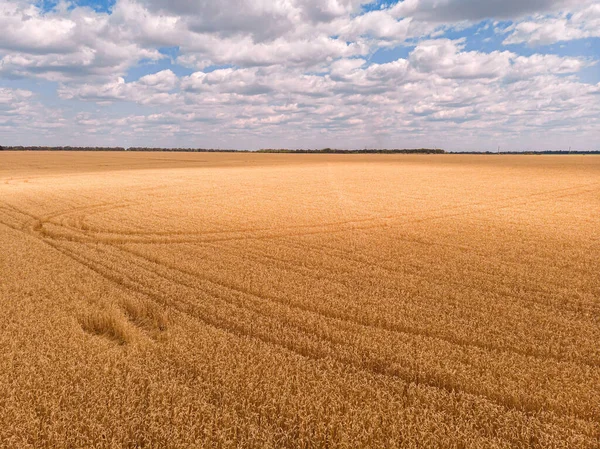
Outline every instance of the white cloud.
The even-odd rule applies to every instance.
[[[186,17],[192,30],[199,33],[214,33],[224,37],[239,34],[251,34],[256,41],[276,38],[286,34],[292,29],[303,23],[315,23],[328,22],[338,17],[348,15],[357,11],[361,3],[370,3],[362,0],[282,0],[272,1],[240,0],[204,1],[192,2],[185,0],[145,0],[144,3],[149,10],[165,14],[182,16]]]
[[[425,21],[444,22],[477,21],[490,18],[499,19],[515,19],[536,13],[545,13],[575,6],[585,3],[589,4],[595,0],[469,0],[405,0],[400,2],[392,8],[395,16],[410,17]]]
[[[523,21],[506,28],[503,32],[510,32],[509,36],[504,41],[504,45],[526,43],[531,46],[535,46],[552,44],[560,42],[592,37],[600,37],[600,4],[595,4],[585,8],[578,9],[574,14],[563,13],[553,16],[538,16],[534,17],[529,20]]]
[[[34,95],[31,91],[20,89],[16,89],[0,88],[0,105],[2,105],[4,110],[14,109],[17,104],[22,101],[32,97]]]
[[[507,73],[510,68],[510,61],[513,54],[507,51],[501,52],[495,51],[489,54],[472,51],[468,52],[461,51],[462,41],[453,41],[445,39],[420,42],[410,56],[411,63],[418,71],[429,73],[437,73],[446,78],[497,78]]]
[[[590,58],[538,53],[526,56],[513,46],[485,52],[465,30],[482,18],[515,19],[515,23],[495,23],[508,44],[526,43],[532,46],[598,35],[600,7],[596,1],[538,0],[475,2],[471,0],[406,0],[393,6],[363,13],[361,0],[198,1],[117,0],[110,14],[61,3],[57,9],[45,12],[25,0],[6,0],[0,4],[0,26],[9,32],[0,34],[0,79],[5,83],[35,83],[53,91],[42,97],[24,89],[0,89],[0,126],[4,140],[38,135],[48,143],[64,144],[262,147],[266,146],[443,146],[454,149],[469,140],[471,147],[499,144],[497,140],[559,145],[570,135],[586,143],[598,141],[600,126],[599,85],[578,79],[583,70],[597,63]],[[170,58],[159,52],[160,47],[177,47]],[[53,92],[58,95],[51,108],[42,104]],[[131,71],[143,59],[157,62],[154,71],[150,63]],[[463,39],[443,38],[448,29]],[[385,63],[375,51],[387,47]],[[488,23],[476,27],[483,33],[493,27]],[[175,74],[190,68],[195,72],[183,77]],[[132,73],[143,73],[137,80]]]
[[[377,10],[349,19],[344,23],[339,22],[339,33],[347,38],[355,39],[361,36],[369,36],[373,38],[390,40],[396,42],[401,42],[410,37],[416,34],[412,26],[412,19],[408,18],[399,20],[391,15],[389,10]]]
[[[279,38],[271,42],[256,43],[249,37],[219,39],[213,36],[201,35],[185,49],[187,53],[178,59],[181,64],[201,69],[211,65],[221,65],[232,64],[250,67],[254,66],[283,65],[297,65],[308,69],[330,62],[337,58],[364,54],[368,53],[368,48],[359,42],[349,43],[323,35],[318,36],[312,39],[294,40]]]
[[[52,14],[42,17],[38,8],[31,5],[22,5],[12,2],[1,2],[0,7],[0,26],[3,31],[0,38],[0,48],[7,50],[30,52],[34,53],[45,52],[63,53],[76,50],[77,46],[75,38],[76,30],[75,22],[57,14]]]
[[[4,88],[0,88],[0,137],[5,139],[17,137],[22,138],[34,136],[47,136],[66,126],[67,122],[62,115],[61,111],[53,110],[45,107],[37,101],[33,92],[28,90]]]
[[[547,127],[547,133],[540,142],[557,143],[556,133],[577,129],[578,135],[589,139],[600,124],[600,107],[594,94],[598,88],[561,75],[575,73],[587,64],[585,60],[547,55],[520,56],[510,52],[485,53],[464,51],[462,42],[441,39],[419,43],[408,58],[382,64],[367,64],[364,59],[341,59],[331,64],[326,75],[306,75],[296,68],[264,67],[221,69],[206,73],[200,71],[181,79],[178,93],[170,92],[177,83],[174,74],[168,71],[146,76],[135,82],[125,83],[122,79],[99,87],[87,86],[63,95],[97,102],[123,100],[160,106],[162,97],[168,102],[168,109],[161,112],[118,119],[104,119],[99,123],[86,117],[79,122],[80,126],[121,132],[125,136],[132,132],[163,139],[202,137],[212,142],[239,140],[242,147],[271,139],[275,142],[310,142],[322,131],[340,145],[404,146],[397,142],[418,142],[424,138],[431,145],[451,142],[465,133],[477,136],[478,145],[505,136],[526,135]]]
[[[126,83],[123,77],[119,77],[114,81],[100,85],[92,84],[77,85],[69,87],[64,85],[59,88],[58,93],[61,98],[70,99],[76,98],[82,100],[92,101],[103,103],[119,100],[135,101],[141,104],[164,104],[172,102],[176,95],[168,93],[179,85],[179,80],[175,74],[169,70],[165,70],[154,74],[144,76],[135,82]]]
[[[260,79],[257,75],[259,71],[255,68],[251,69],[226,69],[216,70],[210,73],[197,72],[182,80],[182,90],[190,92],[201,92],[206,91],[228,93],[232,93],[244,95],[260,95],[271,91],[270,83],[266,83],[266,78]]]
[[[56,81],[76,80],[85,77],[108,77],[124,73],[126,69],[142,59],[159,59],[163,56],[155,49],[142,47],[136,42],[114,38],[114,28],[109,15],[97,13],[87,8],[68,9],[64,7],[52,12],[44,14],[39,7],[24,3],[7,1],[0,4],[0,27],[8,32],[0,33],[0,75],[15,77],[38,77]]]

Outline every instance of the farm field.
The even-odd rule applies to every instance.
[[[348,155],[0,152],[0,448],[560,448],[600,448],[600,156]]]

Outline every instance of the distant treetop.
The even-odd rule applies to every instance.
[[[298,154],[470,154],[479,155],[483,154],[502,155],[514,154],[523,155],[551,155],[600,154],[600,151],[553,151],[551,150],[515,152],[506,151],[500,152],[493,152],[459,151],[447,152],[442,149],[430,149],[426,148],[414,149],[358,149],[354,150],[326,148],[320,149],[261,149],[256,151],[248,150],[222,149],[192,148],[165,148],[143,147],[132,147],[128,148],[120,147],[83,147],[61,146],[52,147],[48,146],[0,146],[0,151],[108,151],[155,152],[199,152],[232,153],[238,152],[245,153],[275,153]]]

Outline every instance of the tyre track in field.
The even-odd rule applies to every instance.
[[[57,239],[75,240],[84,243],[98,242],[98,239],[88,235],[93,232],[72,226],[64,226],[60,224],[48,222],[53,218],[82,211],[108,208],[112,208],[117,204],[121,207],[127,207],[133,203],[120,204],[116,203],[105,203],[97,205],[84,207],[52,213],[40,218],[30,215],[34,220],[35,231],[44,230],[45,234]],[[284,239],[292,234],[281,234],[269,236],[250,236],[244,235],[240,237],[208,240],[184,239],[174,239],[170,241],[161,241],[142,239],[133,241],[120,237],[99,239],[105,243],[136,243],[153,244],[176,243],[215,243],[225,241],[254,239],[259,240],[274,238]],[[398,240],[431,246],[432,244],[449,247],[467,252],[472,252],[486,258],[486,254],[460,245],[442,244],[398,237]],[[394,262],[388,259],[380,258],[366,262],[350,258],[353,253],[337,248],[335,250],[347,255],[343,259],[349,259],[359,263],[371,264],[387,271],[393,272],[394,270],[380,262]],[[311,233],[294,234],[294,236],[301,236],[324,233],[329,234],[354,230],[374,229],[380,226],[365,228],[355,228],[326,231],[319,230]],[[54,233],[43,228],[45,223],[72,230],[79,235]],[[318,246],[304,243],[307,248],[323,251],[324,246]],[[591,304],[591,308],[587,309],[588,312],[596,313],[596,304]],[[581,310],[580,306],[576,308],[563,306],[562,310]],[[247,231],[239,231],[223,231],[223,233],[239,233],[243,234]],[[424,219],[408,221],[402,224],[419,222]],[[431,217],[423,220],[441,218],[443,217]],[[214,235],[214,232],[201,234],[204,235]],[[537,302],[545,306],[549,304],[544,302]],[[248,229],[248,232],[255,232],[255,229]],[[341,225],[349,222],[337,222]],[[539,290],[535,293],[544,293]],[[26,212],[20,211],[18,212],[27,214]]]
[[[57,214],[51,214],[50,220],[52,218],[55,218],[61,214],[59,213],[55,213]],[[90,206],[90,209],[94,207],[98,207],[100,206],[105,207],[108,205],[104,204],[102,205],[100,205]],[[32,231],[36,232],[37,230],[35,224],[32,229]],[[44,219],[48,219],[47,215]],[[311,310],[309,311],[314,313],[314,311]],[[48,239],[41,239],[45,241]],[[432,218],[436,218],[438,217],[434,217]],[[94,269],[92,268],[91,268],[92,270]],[[59,248],[54,248],[57,249]],[[263,299],[265,298],[260,298]]]
[[[161,233],[138,231],[110,231],[98,230],[91,228],[86,230],[86,234],[101,236],[102,241],[113,241],[117,243],[150,243],[154,244],[167,243],[180,243],[213,242],[248,239],[247,233],[263,233],[263,235],[250,237],[257,239],[282,238],[292,236],[337,233],[349,230],[366,230],[379,228],[385,225],[392,226],[389,221],[413,215],[415,213],[404,213],[378,217],[373,217],[361,219],[337,221],[324,224],[289,225],[282,228],[284,232],[273,232],[273,227],[245,228],[233,230],[213,231],[208,232],[202,231],[195,232],[181,231],[165,232]],[[496,208],[494,204],[526,198],[548,195],[593,186],[600,186],[600,183],[592,183],[584,185],[511,197],[482,203],[470,203],[415,212],[421,214],[425,214],[449,211],[458,209],[463,211],[454,214],[442,214],[402,222],[400,225],[419,223],[439,219],[470,215],[474,213],[538,203],[571,196],[594,192],[595,189],[579,191],[549,198],[545,198],[532,202],[523,202],[515,204],[506,204]],[[205,240],[200,240],[193,237],[214,236],[224,234],[243,234],[245,235]],[[57,216],[71,213],[67,210],[51,214],[53,219]],[[307,233],[287,232],[298,229],[311,229]],[[444,244],[452,248],[462,248],[458,245]],[[466,208],[479,207],[474,211],[465,211]],[[373,223],[368,226],[356,226],[364,223]],[[128,240],[127,237],[139,237],[141,238]],[[82,231],[78,228],[70,227],[74,231]],[[129,205],[141,205],[138,201]],[[173,234],[179,238],[172,239]],[[145,240],[144,237],[153,237]]]
[[[574,364],[596,369],[600,367],[600,362],[579,357],[571,358],[553,354],[533,348],[522,350],[517,347],[496,345],[488,342],[479,342],[456,336],[452,336],[407,325],[401,325],[397,323],[385,323],[375,317],[360,320],[342,311],[336,311],[321,307],[315,308],[309,307],[300,302],[281,298],[274,295],[266,295],[262,292],[253,291],[248,289],[243,289],[238,286],[226,284],[213,277],[200,276],[199,274],[172,264],[167,264],[161,261],[159,264],[179,273],[208,281],[235,292],[249,295],[283,305],[304,312],[317,314],[325,318],[342,321],[354,325],[393,333],[425,338],[443,342],[459,347],[468,347],[490,352],[512,354],[528,358],[534,358],[541,361],[554,361],[566,364]],[[158,263],[141,252],[119,248],[152,263]],[[435,310],[415,304],[415,308],[420,309],[429,314],[434,313]],[[222,251],[221,247],[215,247]],[[254,260],[261,262],[258,258]]]
[[[397,240],[404,241],[408,243],[416,243],[431,246],[431,245],[446,246],[455,249],[476,254],[484,258],[488,258],[489,254],[480,251],[474,250],[472,248],[459,245],[425,241],[410,238],[396,237]],[[395,225],[388,225],[389,228],[396,228],[407,224],[420,223],[426,221],[470,214],[487,210],[491,208],[478,209],[478,211],[432,217],[428,217],[421,219],[412,220]],[[354,261],[361,263],[379,264],[378,267],[389,270],[389,267],[380,264],[380,262],[393,262],[392,260],[383,258],[375,258],[375,262],[371,261],[366,262],[357,260]],[[328,247],[340,253],[344,254],[344,258],[350,258],[356,253],[338,248]],[[315,250],[322,250],[328,246],[322,245],[315,245],[308,242],[301,242],[306,247]],[[577,192],[563,195],[563,197],[570,196],[575,196],[580,194],[593,192],[595,190],[587,190],[583,192]],[[282,236],[281,239],[286,242],[290,242],[289,236]],[[511,204],[503,207],[504,208],[514,207],[515,205]],[[596,312],[595,306],[597,305],[594,302],[592,312]],[[536,203],[547,201],[546,198],[535,202]],[[524,267],[528,266],[525,262],[520,264]],[[356,228],[355,230],[363,230],[367,228]],[[292,241],[291,245],[299,245]],[[547,261],[544,259],[540,258],[543,263]],[[541,291],[535,291],[538,293],[546,293]],[[338,232],[343,232],[347,230],[341,230]],[[546,303],[542,303],[544,306]]]
[[[324,335],[319,335],[317,339],[314,332],[298,329],[306,338],[303,342],[313,342],[312,347],[302,346],[296,338],[290,338],[279,340],[273,335],[273,326],[278,324],[265,321],[265,327],[269,332],[262,332],[259,336],[254,331],[252,321],[245,318],[241,322],[235,322],[220,314],[218,309],[199,308],[198,304],[165,302],[165,295],[147,290],[144,285],[136,281],[129,285],[123,283],[121,278],[96,267],[91,259],[72,253],[47,238],[36,236],[39,240],[121,288],[134,294],[141,294],[150,300],[174,309],[207,325],[241,338],[251,338],[310,359],[317,360],[329,358],[343,364],[352,366],[357,370],[400,380],[408,384],[422,385],[451,394],[460,391],[501,407],[507,410],[515,410],[532,418],[538,413],[544,411],[547,417],[541,422],[547,423],[557,422],[553,425],[559,425],[565,415],[565,410],[548,407],[548,404],[528,401],[515,402],[515,398],[508,398],[495,392],[487,394],[468,388],[449,379],[444,380],[433,374],[421,371],[414,372],[400,369],[398,366],[390,367],[386,365],[384,360],[373,359],[359,364],[353,359],[336,357],[339,351],[339,340],[328,341],[334,347],[328,350],[322,347]],[[587,422],[593,422],[594,417],[587,414],[582,414],[576,410],[568,410],[566,415]],[[234,309],[242,312],[246,310],[243,306],[233,304]],[[278,329],[285,329],[289,322],[278,325]],[[29,235],[32,233],[22,229],[16,229]],[[230,316],[239,316],[235,312]],[[222,298],[212,297],[218,300]],[[266,316],[267,320],[272,317]]]
[[[210,279],[203,278],[202,280],[208,281],[233,292],[242,295],[250,296],[260,301],[266,300],[278,303],[286,308],[294,308],[298,309],[302,312],[308,313],[314,315],[323,315],[323,313],[313,309],[303,306],[293,305],[286,301],[279,298],[262,296],[258,293],[240,289],[214,279]],[[147,256],[133,252],[134,256],[144,259],[152,264],[162,267],[163,269],[174,270],[189,276],[197,281],[199,277],[197,273],[191,272],[164,263],[158,263],[153,260],[147,259]],[[324,318],[344,322],[348,322],[349,320],[335,316],[325,314]],[[370,327],[360,322],[351,322],[350,324],[362,327]],[[168,282],[181,283],[178,279],[171,277],[167,277]],[[431,335],[419,335],[426,338],[432,338]],[[313,335],[315,331],[308,331],[308,335]],[[402,332],[412,337],[411,332]],[[253,309],[253,311],[264,314],[264,312]],[[227,301],[227,298],[219,296],[220,299]],[[573,361],[561,361],[564,363],[573,363]],[[531,357],[531,354],[525,354],[526,357]],[[268,317],[274,317],[271,315],[264,315]],[[192,285],[189,288],[197,288]],[[307,333],[304,329],[300,329],[305,333]],[[164,278],[166,276],[160,275]],[[385,331],[387,329],[380,329]]]
[[[74,240],[82,242],[95,242],[99,240],[90,238],[81,239],[81,237],[73,236],[70,234],[67,236],[62,236],[59,234],[46,231],[43,227],[43,223],[49,219],[74,212],[97,209],[98,208],[102,209],[107,207],[111,207],[119,203],[102,203],[102,204],[78,208],[71,210],[60,211],[48,215],[42,219],[38,219],[37,223],[33,225],[38,227],[35,231],[44,230],[44,234],[56,239],[65,238],[68,240]],[[392,273],[404,274],[403,272],[399,272],[380,262],[389,262],[393,263],[393,261],[380,258],[374,260],[364,261],[352,257],[353,253],[337,248],[336,250],[346,255],[343,257],[336,256],[343,260],[348,259],[358,263],[374,266]],[[152,240],[149,242],[147,240],[139,242],[122,241],[119,239],[114,243],[159,243]],[[305,242],[303,246],[321,251],[323,250],[323,246],[311,245]],[[247,240],[254,239],[261,240],[265,237],[254,237],[244,236],[239,240]],[[215,241],[199,241],[193,240],[185,243],[214,243]],[[420,222],[426,220],[438,218],[439,217],[431,217],[419,220],[413,220],[408,223]],[[585,309],[591,313],[596,313],[596,308],[594,303],[591,308]],[[469,249],[458,246],[451,246],[454,248],[458,248],[468,252]],[[346,229],[332,231],[329,233],[340,232],[345,232]],[[73,228],[75,232],[81,233],[80,229]],[[100,239],[104,243],[112,243],[104,239]],[[218,239],[217,241],[229,241],[229,239]],[[289,234],[282,237],[273,237],[276,238],[284,238],[289,237]],[[429,242],[425,242],[417,241],[417,243],[430,244]],[[542,302],[541,305],[547,307],[548,303]],[[581,311],[580,305],[575,311]],[[508,205],[504,207],[511,207],[515,205]],[[414,239],[407,239],[412,243]],[[575,192],[574,194],[580,194],[582,192]],[[573,195],[573,193],[565,195],[566,196]],[[121,206],[127,208],[127,204]],[[563,309],[570,310],[565,307],[561,307]],[[478,254],[485,256],[482,252]],[[320,230],[314,233],[321,233]],[[545,293],[537,291],[535,293]],[[508,294],[514,298],[516,296]],[[343,224],[348,222],[339,222]],[[568,189],[560,189],[563,191]],[[89,233],[84,231],[86,235]],[[301,235],[308,235],[306,234],[298,234]]]
[[[26,217],[25,221],[21,225],[21,229],[25,230],[27,229],[31,232],[40,233],[51,237],[51,233],[44,228],[45,224],[61,227],[62,223],[57,223],[51,222],[52,219],[76,213],[99,210],[121,208],[127,207],[134,203],[127,202],[99,203],[97,204],[70,208],[57,211],[47,214],[39,216],[17,207],[5,201],[5,209]],[[79,228],[78,232],[86,232]]]
[[[127,207],[138,203],[104,203],[96,205],[69,209],[49,214],[40,218],[11,206],[23,214],[29,215],[34,221],[33,225],[38,231],[43,229],[44,233],[55,239],[63,239],[90,243],[98,241],[98,239],[90,236],[94,231],[64,224],[49,222],[53,218],[89,210],[102,210],[106,208],[111,209],[117,204],[121,207]],[[245,235],[239,238],[210,240],[181,240],[161,241],[142,239],[138,241],[131,241],[117,237],[110,239],[103,238],[99,240],[107,243],[137,243],[152,244],[175,243],[213,243],[234,240],[243,240],[273,238],[284,239],[290,235],[258,236],[249,236]],[[471,252],[486,258],[488,254],[460,245],[439,243],[410,238],[398,237],[397,240],[429,246],[434,245],[445,246],[467,252]],[[355,254],[336,247],[335,251],[345,254],[344,259],[349,259],[359,263],[369,264],[388,271],[395,271],[381,262],[394,262],[389,259],[380,258],[366,262],[348,257]],[[46,223],[71,230],[79,235],[53,233],[44,229]],[[231,233],[242,234],[249,232],[257,232],[256,227],[241,231],[219,231],[207,233],[201,233],[197,235],[231,234]],[[312,232],[308,234],[298,234],[294,236],[301,236],[313,234],[343,232],[351,230],[374,229],[370,228],[354,228],[334,230],[329,232],[325,231]],[[322,251],[326,246],[322,245],[318,246],[303,242],[305,247]],[[351,222],[347,221],[327,224],[323,226],[345,225]],[[303,225],[299,227],[316,227],[312,225]],[[419,221],[413,220],[405,223],[414,223]],[[265,230],[272,230],[272,228],[265,228]],[[434,219],[443,217],[430,217]],[[295,227],[287,227],[290,229]],[[545,292],[535,291],[539,293]]]
[[[273,345],[311,359],[331,358],[341,363],[350,365],[359,370],[398,379],[410,384],[423,385],[451,393],[458,391],[481,398],[509,410],[517,410],[527,415],[550,409],[540,404],[517,404],[512,401],[506,402],[507,398],[500,395],[486,395],[476,390],[472,391],[462,385],[445,382],[441,382],[438,378],[422,371],[412,372],[399,371],[397,367],[387,367],[383,361],[373,360],[358,365],[353,359],[335,358],[340,342],[349,347],[344,341],[336,340],[328,342],[338,346],[328,351],[318,347],[323,341],[324,334],[315,339],[315,333],[297,328],[314,344],[310,348],[300,345],[296,339],[278,340],[269,332],[258,335],[254,331],[260,331],[260,327],[253,329],[252,320],[244,320],[240,323],[229,320],[215,308],[211,309],[203,308],[196,303],[175,303],[165,300],[166,295],[152,291],[134,279],[124,282],[123,271],[111,272],[111,266],[97,267],[99,262],[63,248],[57,243],[46,237],[40,236],[23,229],[14,228],[28,235],[32,235],[74,261],[96,273],[110,282],[134,294],[140,294],[157,303],[174,309],[208,325],[239,337],[255,338],[268,345]],[[569,416],[589,422],[589,417],[571,412]],[[267,321],[274,316],[266,315],[265,328],[272,331],[274,323]],[[222,302],[222,298],[202,290],[202,293]],[[228,304],[242,312],[247,309],[237,304]],[[564,410],[557,410],[558,416],[564,416]],[[167,278],[171,283],[177,280]],[[284,323],[282,329],[291,323]],[[308,313],[316,313],[309,309]],[[234,313],[230,316],[239,316]],[[265,299],[259,296],[259,300]],[[242,292],[237,293],[248,295]]]
[[[89,258],[52,244],[44,240],[58,251],[115,284],[135,294],[142,294],[153,301],[176,310],[211,326],[240,337],[255,338],[266,344],[276,346],[314,360],[329,358],[363,371],[398,379],[417,385],[421,384],[451,393],[458,391],[479,397],[504,408],[517,410],[528,415],[551,410],[559,416],[565,416],[565,409],[556,409],[540,402],[508,400],[505,396],[491,392],[485,393],[454,382],[449,378],[444,379],[437,375],[421,371],[413,372],[397,366],[393,367],[387,366],[384,360],[372,359],[363,363],[358,363],[350,357],[339,358],[340,346],[349,348],[351,353],[355,348],[347,343],[346,339],[328,339],[326,332],[320,332],[317,338],[315,332],[298,326],[291,326],[289,320],[279,326],[268,319],[278,319],[257,309],[249,309],[242,304],[236,303],[202,289],[200,292],[223,304],[234,307],[233,314],[221,314],[219,308],[200,307],[198,303],[165,301],[166,294],[151,290],[143,284],[120,271],[111,273],[111,267]],[[261,330],[260,326],[256,328],[252,325],[253,321],[246,318],[237,323],[227,316],[239,316],[239,312],[249,311],[266,320],[263,324],[266,330],[257,335]],[[304,344],[312,342],[311,347],[302,346],[297,337],[278,340],[272,331],[291,328],[305,337]],[[571,409],[566,415],[589,422],[594,419],[594,415],[583,414]],[[189,286],[171,277],[166,277],[156,272],[151,272],[173,283],[192,289],[199,289],[195,286]],[[260,302],[266,298],[237,290],[241,297],[251,295]],[[323,340],[334,346],[322,349]],[[318,315],[312,309],[305,312]],[[225,284],[217,287],[227,287]]]
[[[585,313],[592,317],[600,315],[600,303],[592,301],[571,300],[567,303],[563,302],[558,302],[541,299],[549,293],[542,290],[529,288],[526,292],[534,294],[525,300],[520,296],[505,289],[502,292],[502,298],[510,299],[514,307],[541,312],[550,309],[562,314],[567,313],[572,315],[564,317],[571,322],[579,322],[583,319],[578,315]],[[366,268],[378,268],[394,276],[410,276],[416,279],[425,279],[420,273],[419,265],[403,263],[403,268],[410,268],[410,271],[397,269],[392,266],[398,264],[392,259],[370,256],[355,252],[351,252],[326,245],[313,245],[300,243],[287,239],[284,244],[297,250],[304,250],[308,248],[320,252],[328,257],[344,262],[350,261]],[[452,285],[461,290],[468,290],[472,292],[486,293],[484,288],[473,284],[467,285],[448,279],[443,279],[443,285]],[[475,311],[480,310],[470,301],[461,300],[462,307]],[[318,271],[318,268],[312,268],[304,264],[296,264],[291,260],[280,261],[294,264],[301,269]],[[479,272],[493,277],[493,273],[480,270]],[[381,262],[388,262],[391,266]],[[250,252],[246,248],[244,252]],[[526,265],[522,264],[525,270]],[[326,275],[318,275],[325,277]]]
[[[595,368],[599,367],[600,363],[579,358],[574,359],[563,357],[533,349],[526,351],[510,346],[510,347],[496,345],[489,343],[475,342],[455,336],[449,336],[419,329],[414,327],[400,326],[396,324],[382,324],[376,320],[371,320],[367,322],[356,320],[346,315],[323,310],[313,310],[304,306],[300,307],[297,302],[296,306],[301,310],[319,313],[324,316],[374,328],[377,328],[388,331],[412,335],[417,335],[428,338],[432,338],[459,346],[467,346],[474,347],[488,351],[507,352],[529,357],[530,356],[544,360],[554,360],[564,363],[574,363]],[[243,291],[221,283],[223,287],[245,294],[252,294],[260,297],[260,293]],[[393,273],[399,273],[398,272],[379,264],[378,267]],[[372,262],[365,262],[355,259],[356,262],[368,265],[376,265]],[[107,207],[106,203],[101,205],[91,206],[88,209],[100,207]],[[275,297],[269,297],[268,300],[273,301],[282,301]],[[188,275],[197,276],[197,274],[184,271],[181,272]],[[53,234],[43,233],[46,237],[54,238]],[[63,212],[59,212],[52,214],[55,217],[63,214]],[[207,281],[220,283],[214,279],[206,279]],[[139,257],[145,257],[140,253],[134,253]],[[110,242],[102,242],[100,243],[110,244]]]
[[[544,360],[551,359],[562,362],[574,363],[585,366],[600,367],[600,363],[582,357],[574,358],[558,355],[532,348],[526,350],[522,350],[514,346],[496,345],[492,343],[474,342],[465,338],[450,336],[446,334],[422,330],[429,337],[458,344],[478,347],[484,349],[493,350],[504,353],[512,353]],[[326,273],[322,270],[294,262],[293,259],[281,259],[271,256],[264,256],[262,252],[244,249],[244,255],[240,256],[238,251],[215,245],[209,245],[219,251],[227,253],[231,256],[237,257],[243,260],[248,259],[256,263],[269,267],[265,259],[279,265],[280,269],[293,272],[309,279],[325,280],[344,288],[349,287],[339,279]],[[390,323],[384,324],[378,319],[374,317],[369,320],[357,320],[342,312],[336,314],[332,312],[327,313],[333,313],[333,317],[367,326],[379,328],[390,331],[405,332],[406,327]],[[535,300],[535,304],[543,306],[539,309],[528,307],[524,308],[532,309],[541,314],[548,313],[547,308],[553,308],[560,312],[565,311]],[[444,281],[444,285],[451,284],[475,292],[484,293],[484,289],[473,286],[466,287],[456,281]],[[522,298],[516,295],[504,293],[501,298],[510,297],[515,307],[520,307],[524,306]],[[431,314],[436,313],[437,309],[423,305],[413,301],[412,307]],[[461,307],[477,312],[481,310],[470,302],[462,302]],[[590,324],[578,316],[564,317],[571,323],[576,324],[580,322]],[[393,274],[408,275],[419,280],[418,272],[407,273],[399,270],[393,270]],[[397,295],[398,291],[390,287],[382,287],[392,295]],[[582,308],[572,308],[572,312],[578,314],[582,312]],[[410,327],[412,333],[416,333],[418,328]],[[369,266],[374,265],[369,263],[363,263]],[[319,313],[325,313],[324,309]]]
[[[362,266],[379,268],[394,275],[411,276],[417,279],[423,278],[419,274],[422,267],[414,263],[410,264],[403,262],[403,267],[410,268],[410,271],[397,269],[380,262],[387,262],[395,266],[397,261],[387,258],[379,258],[345,250],[327,245],[311,245],[307,243],[286,239],[284,241],[285,246],[306,252],[307,247],[332,258],[346,263],[350,261]],[[242,259],[248,259],[266,265],[264,260],[272,261],[284,269],[309,277],[326,280],[344,287],[348,287],[340,279],[322,270],[323,267],[318,265],[298,262],[292,258],[286,259],[277,257],[269,254],[259,248],[244,248],[244,257],[239,256],[239,252],[234,248],[229,248],[211,243],[203,243],[202,246],[214,248],[236,256]],[[537,299],[531,299],[524,303],[522,297],[509,292],[503,292],[503,297],[510,297],[515,305],[530,309],[527,304],[532,303],[542,306],[542,309],[553,309],[559,312],[565,311],[579,314],[583,312],[600,313],[600,304],[597,308],[595,303],[591,303],[584,307],[580,305],[566,305],[561,306],[555,303],[543,302]],[[443,283],[476,292],[485,293],[482,287],[474,285],[466,286],[458,282],[445,279]],[[396,238],[395,240],[429,245],[425,241],[401,238]],[[542,294],[546,294],[547,292],[530,288],[527,292]],[[494,272],[479,270],[478,272],[491,276],[495,274]],[[470,303],[464,303],[465,307],[475,309]],[[523,268],[527,266],[524,262],[520,264]],[[570,317],[571,322],[578,317]]]

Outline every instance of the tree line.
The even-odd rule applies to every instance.
[[[50,147],[52,146],[0,146],[0,151],[102,151],[120,151],[143,152],[217,152],[230,153],[234,152],[255,153],[287,153],[310,154],[364,154],[368,153],[389,154],[444,154],[445,150],[437,149],[368,149],[352,150],[327,148],[321,149],[261,149],[256,151],[250,150],[221,149],[205,148],[167,148],[145,147],[84,147],[62,146]]]
[[[427,148],[411,149],[357,149],[353,150],[328,148],[318,149],[278,149],[266,148],[255,151],[251,150],[220,149],[208,148],[171,148],[149,147],[89,147],[67,146],[0,146],[0,151],[111,151],[116,152],[120,151],[143,152],[186,152],[190,153],[199,152],[230,153],[238,152],[247,153],[275,153],[298,154],[443,154],[506,155],[514,154],[527,155],[577,155],[600,154],[600,150],[584,151],[549,150],[512,152],[508,151],[496,152],[459,151],[447,152],[442,149],[431,149]]]

